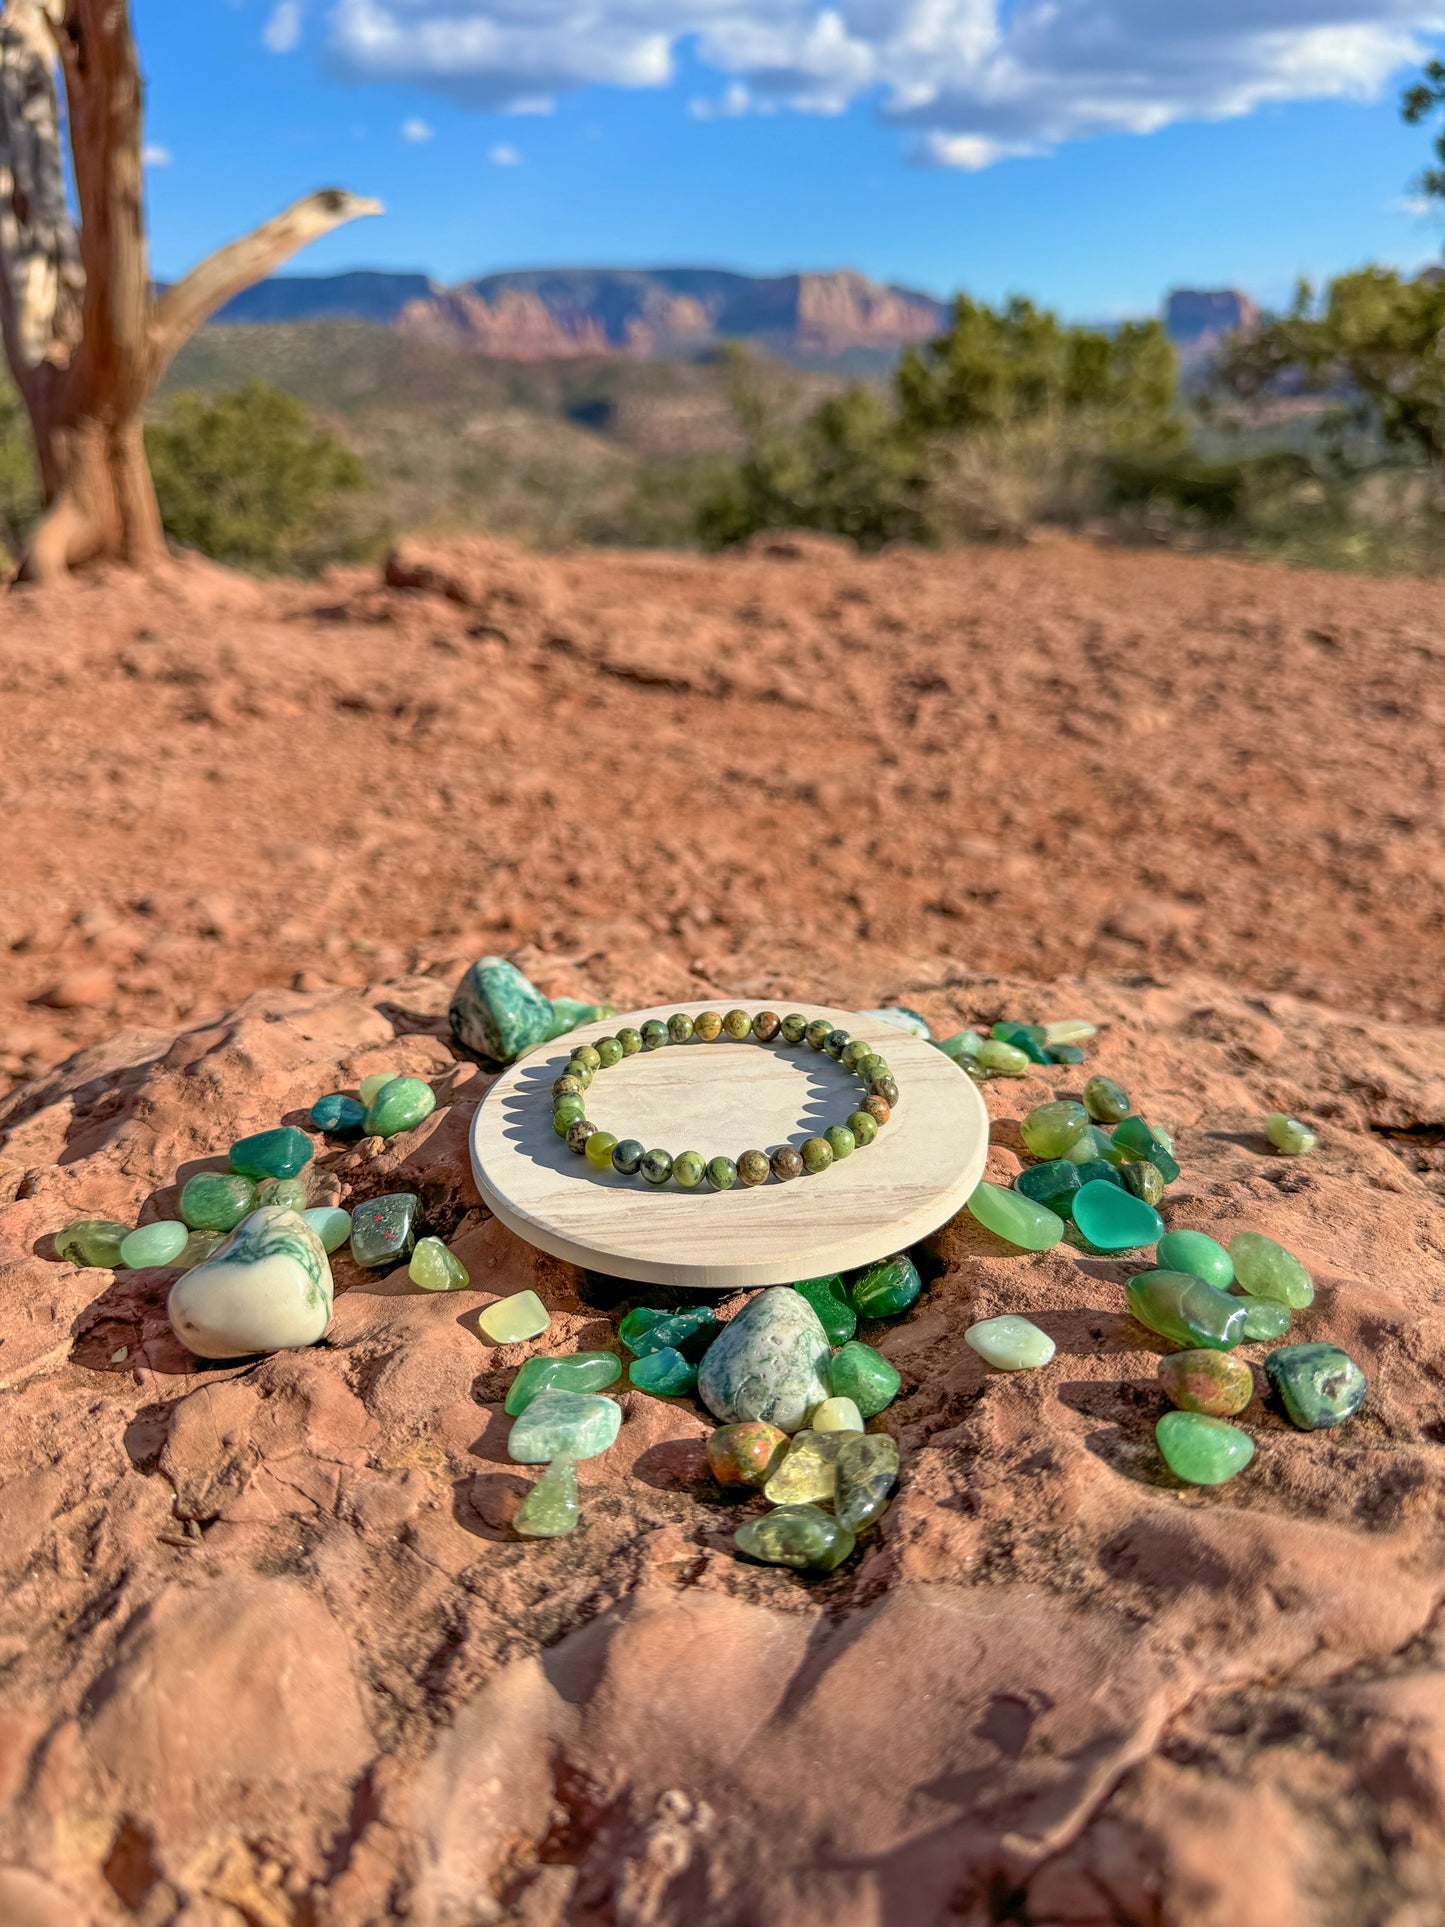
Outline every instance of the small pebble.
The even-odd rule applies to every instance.
[[[1266,1122],[1266,1134],[1272,1146],[1283,1155],[1306,1155],[1314,1149],[1318,1141],[1316,1134],[1300,1121],[1283,1113],[1270,1113]]]
[[[309,1195],[305,1180],[301,1178],[269,1178],[261,1181],[255,1192],[255,1202],[257,1207],[265,1206],[302,1212],[306,1209]]]
[[[365,1268],[379,1268],[408,1258],[413,1246],[419,1198],[413,1193],[382,1194],[357,1205],[351,1213],[351,1255],[356,1264]]]
[[[479,1330],[496,1344],[512,1344],[540,1336],[550,1328],[551,1318],[537,1293],[531,1290],[525,1290],[493,1302],[483,1310],[478,1319]]]
[[[1230,1350],[1244,1339],[1245,1302],[1222,1291],[1189,1273],[1153,1269],[1129,1279],[1125,1290],[1130,1311],[1141,1324],[1185,1347]]]
[[[621,1407],[612,1399],[552,1387],[539,1391],[512,1425],[508,1440],[508,1453],[515,1463],[547,1463],[562,1456],[582,1460],[602,1454],[614,1443],[622,1423]]]
[[[1036,1369],[1048,1364],[1055,1355],[1056,1345],[1054,1340],[1028,1319],[1015,1315],[1002,1315],[978,1322],[965,1330],[965,1342],[988,1363],[999,1369],[1010,1371]]]
[[[1089,1125],[1089,1117],[1083,1105],[1069,1100],[1057,1100],[1040,1105],[1029,1113],[1020,1126],[1020,1134],[1028,1150],[1037,1158],[1047,1160],[1062,1158],[1083,1135]]]
[[[507,1393],[503,1408],[509,1416],[519,1416],[538,1394],[549,1387],[583,1393],[597,1393],[607,1388],[621,1376],[622,1362],[614,1353],[598,1350],[551,1356],[536,1356],[523,1361]]]
[[[380,1090],[395,1077],[396,1073],[392,1071],[383,1071],[378,1073],[374,1073],[362,1079],[358,1087],[358,1096],[364,1110]]]
[[[1112,1251],[1134,1249],[1157,1242],[1164,1233],[1164,1224],[1157,1211],[1117,1184],[1097,1180],[1084,1183],[1073,1198],[1073,1221],[1083,1236],[1098,1249]]]
[[[1083,1103],[1089,1117],[1100,1123],[1112,1126],[1121,1123],[1130,1113],[1131,1107],[1128,1095],[1120,1085],[1101,1075],[1095,1075],[1086,1082],[1083,1094]]]
[[[1265,1356],[1264,1369],[1291,1422],[1302,1431],[1334,1427],[1355,1415],[1364,1404],[1368,1386],[1360,1366],[1340,1348],[1323,1342],[1283,1347]]]
[[[1082,1020],[1062,1020],[1049,1023],[1044,1026],[1044,1040],[1047,1046],[1064,1045],[1080,1045],[1092,1039],[1097,1033],[1097,1026]]]
[[[268,1177],[295,1177],[313,1157],[311,1140],[295,1126],[283,1126],[239,1139],[230,1146],[229,1159],[233,1171],[257,1180]]]

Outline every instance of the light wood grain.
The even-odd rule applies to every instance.
[[[988,1144],[988,1113],[971,1081],[934,1047],[892,1026],[832,1008],[792,1002],[772,1006],[828,1019],[874,1044],[895,1072],[902,1101],[875,1141],[820,1175],[716,1194],[704,1185],[690,1191],[597,1171],[552,1131],[550,1090],[575,1045],[681,1010],[728,1009],[729,1002],[664,1005],[584,1027],[525,1058],[497,1080],[476,1112],[471,1139],[472,1164],[482,1199],[509,1229],[544,1251],[585,1268],[635,1281],[720,1290],[777,1284],[859,1267],[913,1244],[961,1209],[982,1175]],[[677,1153],[693,1148],[708,1157],[793,1144],[845,1120],[862,1095],[857,1077],[810,1047],[718,1040],[642,1053],[598,1073],[586,1096],[588,1118],[599,1128]]]

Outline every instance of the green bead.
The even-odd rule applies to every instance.
[[[614,1036],[599,1039],[595,1045],[598,1055],[600,1068],[611,1068],[621,1061],[624,1054],[623,1046],[618,1038]]]
[[[564,1097],[573,1095],[582,1096],[586,1088],[579,1077],[565,1072],[553,1081],[552,1092],[554,1102]]]
[[[835,1061],[841,1061],[842,1055],[850,1040],[849,1033],[839,1027],[830,1032],[824,1043],[824,1052]]]
[[[413,1246],[420,1199],[413,1193],[385,1194],[354,1206],[351,1216],[351,1254],[355,1263],[364,1268],[377,1268],[395,1263],[409,1256]]]
[[[771,1162],[773,1174],[778,1182],[789,1182],[804,1174],[804,1165],[800,1153],[790,1145],[782,1145],[774,1152]]]
[[[817,1051],[822,1051],[828,1038],[833,1032],[834,1026],[830,1020],[819,1018],[808,1023],[804,1032],[804,1039],[811,1048]]]
[[[72,1222],[55,1236],[55,1250],[57,1257],[83,1268],[102,1268],[115,1269],[120,1263],[120,1248],[132,1228],[116,1221],[90,1219]]]
[[[1156,1375],[1165,1393],[1177,1408],[1219,1418],[1231,1417],[1246,1408],[1254,1394],[1254,1376],[1248,1364],[1226,1352],[1203,1348],[1174,1353],[1160,1360]]]
[[[694,1024],[692,1018],[686,1014],[680,1012],[672,1014],[667,1021],[667,1028],[671,1041],[676,1044],[682,1044],[691,1040],[694,1033]]]
[[[905,1255],[899,1254],[866,1269],[852,1284],[850,1295],[852,1303],[860,1316],[874,1319],[894,1316],[909,1308],[923,1290],[921,1278],[912,1260]]]
[[[584,1063],[594,1074],[601,1066],[601,1060],[600,1055],[596,1047],[590,1044],[582,1044],[574,1047],[572,1051],[572,1061]]]
[[[1173,1156],[1168,1140],[1149,1126],[1143,1118],[1132,1114],[1117,1125],[1112,1134],[1113,1144],[1132,1158],[1147,1160],[1155,1165],[1168,1183],[1176,1182],[1181,1169]]]
[[[1244,1303],[1189,1273],[1155,1270],[1131,1278],[1125,1288],[1129,1309],[1141,1324],[1185,1347],[1229,1350],[1243,1341]]]
[[[1129,1162],[1123,1166],[1121,1174],[1126,1188],[1149,1205],[1156,1206],[1161,1202],[1167,1188],[1162,1174],[1157,1167],[1146,1161]]]
[[[300,1215],[320,1240],[324,1250],[328,1255],[336,1251],[349,1239],[351,1232],[351,1213],[334,1206],[322,1206],[307,1209]]]
[[[180,1218],[189,1228],[225,1232],[232,1229],[257,1206],[257,1187],[251,1179],[232,1173],[201,1172],[188,1180],[181,1194],[178,1207]]]
[[[557,1356],[542,1355],[530,1358],[522,1364],[507,1393],[504,1406],[506,1415],[518,1417],[540,1392],[551,1387],[581,1393],[597,1393],[614,1383],[621,1375],[623,1362],[612,1352],[595,1350]]]
[[[611,1399],[549,1386],[536,1394],[513,1423],[508,1440],[509,1456],[517,1463],[545,1463],[561,1457],[584,1459],[600,1455],[614,1443],[621,1425],[621,1408]]]
[[[1245,1311],[1243,1337],[1245,1341],[1271,1341],[1285,1335],[1292,1326],[1292,1312],[1285,1305],[1265,1299],[1247,1297],[1244,1301]]]
[[[621,1175],[629,1176],[638,1174],[646,1148],[636,1139],[624,1139],[615,1144],[611,1155],[612,1167]]]
[[[640,1028],[643,1047],[645,1051],[652,1051],[667,1045],[670,1040],[668,1026],[664,1021],[651,1019],[644,1022]]]
[[[740,1551],[762,1562],[787,1566],[794,1569],[823,1572],[833,1571],[854,1549],[856,1538],[833,1517],[814,1505],[782,1506],[745,1524],[735,1533],[735,1543]]]
[[[991,1038],[985,1039],[971,1062],[989,1076],[1022,1077],[1028,1074],[1031,1060],[1024,1051],[1009,1043]]]
[[[739,1008],[733,1008],[724,1015],[722,1022],[723,1033],[729,1038],[735,1041],[741,1041],[751,1036],[752,1026],[751,1014]]]
[[[763,1489],[764,1497],[774,1505],[805,1503],[832,1503],[835,1493],[835,1464],[846,1435],[839,1431],[821,1432],[805,1429],[795,1434],[787,1452],[776,1465]]]
[[[873,1047],[863,1040],[851,1037],[841,1051],[840,1061],[847,1070],[854,1070],[860,1062],[873,1053]]]
[[[674,1312],[666,1312],[647,1307],[636,1307],[624,1317],[619,1326],[619,1336],[623,1344],[638,1357],[669,1347],[685,1354],[693,1360],[700,1358],[718,1334],[719,1326],[714,1312],[706,1307],[694,1307]]]
[[[133,1269],[169,1266],[179,1257],[187,1242],[189,1228],[179,1220],[165,1220],[148,1224],[128,1233],[120,1245],[119,1259],[122,1266]]]
[[[1095,1075],[1086,1082],[1083,1094],[1083,1105],[1089,1117],[1102,1124],[1117,1125],[1130,1115],[1131,1107],[1128,1095],[1121,1086],[1105,1076]]]
[[[901,1096],[896,1082],[891,1075],[885,1074],[873,1078],[870,1082],[870,1094],[882,1098],[892,1109],[898,1106]]]
[[[712,1190],[723,1191],[733,1188],[737,1181],[737,1168],[735,1163],[727,1157],[719,1155],[709,1160],[705,1168],[707,1181]]]
[[[1035,1252],[1048,1251],[1058,1244],[1064,1235],[1065,1221],[1057,1214],[1016,1191],[1012,1191],[983,1180],[970,1197],[966,1208],[975,1220],[996,1236],[1022,1249]]]
[[[1280,1112],[1273,1112],[1266,1119],[1266,1134],[1272,1146],[1284,1155],[1304,1155],[1313,1150],[1317,1143],[1317,1135],[1300,1121]]]
[[[557,1136],[565,1138],[568,1130],[573,1124],[585,1120],[586,1106],[583,1098],[573,1093],[554,1100],[552,1116],[553,1128]]]
[[[464,1049],[497,1062],[509,1063],[552,1034],[553,1006],[508,960],[489,955],[472,964],[453,993],[448,1014],[452,1035]]]
[[[1069,1100],[1058,1100],[1038,1106],[1028,1114],[1020,1127],[1020,1134],[1027,1149],[1036,1157],[1049,1160],[1063,1157],[1070,1147],[1078,1141],[1088,1127],[1089,1119],[1082,1105]]]
[[[765,1184],[771,1174],[770,1162],[766,1154],[756,1149],[750,1149],[740,1154],[736,1162],[739,1183],[750,1188]]]
[[[624,1027],[617,1032],[616,1036],[625,1057],[639,1054],[643,1049],[641,1033],[633,1027]]]
[[[293,1126],[283,1126],[237,1140],[230,1146],[229,1159],[233,1171],[254,1179],[296,1176],[312,1158],[314,1148],[305,1134]]]
[[[706,1161],[698,1151],[687,1151],[678,1155],[673,1164],[673,1177],[675,1182],[684,1189],[694,1189],[703,1179],[706,1173]]]
[[[368,1106],[364,1127],[366,1135],[389,1138],[414,1128],[436,1109],[436,1096],[428,1083],[416,1076],[395,1077],[379,1091]]]
[[[437,1237],[426,1237],[418,1241],[411,1255],[408,1268],[409,1279],[420,1288],[429,1292],[448,1292],[463,1289],[470,1283],[469,1273],[459,1259]]]
[[[1063,1157],[1032,1166],[1018,1173],[1013,1182],[1013,1189],[1031,1200],[1063,1215],[1070,1197],[1080,1186],[1079,1167]]]
[[[818,1174],[828,1169],[834,1161],[833,1149],[827,1138],[814,1136],[806,1139],[800,1148],[800,1152],[806,1173]]]
[[[644,1153],[639,1168],[640,1172],[645,1181],[654,1186],[660,1186],[668,1182],[672,1175],[673,1161],[670,1154],[660,1149],[652,1149]]]
[[[857,1313],[850,1301],[842,1277],[834,1274],[799,1282],[793,1288],[808,1301],[817,1315],[830,1344],[840,1345],[852,1338],[857,1328]]]
[[[697,1015],[694,1020],[694,1036],[702,1042],[716,1041],[723,1033],[723,1019],[721,1014],[711,1009]]]
[[[550,1329],[551,1317],[537,1293],[529,1289],[495,1300],[482,1311],[477,1320],[478,1330],[495,1344],[506,1345],[523,1342],[542,1335]]]
[[[310,1112],[310,1121],[314,1128],[333,1136],[356,1136],[361,1130],[365,1121],[365,1106],[348,1095],[336,1093],[323,1096],[314,1103]]]
[[[999,1369],[1010,1371],[1036,1369],[1048,1364],[1055,1354],[1056,1342],[1028,1319],[1014,1315],[1004,1315],[981,1321],[967,1328],[964,1334],[965,1342],[989,1364]]]
[[[896,1441],[886,1434],[852,1434],[846,1434],[834,1464],[835,1480],[834,1514],[839,1524],[854,1535],[881,1517],[899,1473],[899,1451]]]
[[[1242,1231],[1231,1240],[1228,1248],[1238,1283],[1250,1295],[1274,1300],[1297,1310],[1309,1307],[1314,1297],[1313,1283],[1307,1268],[1285,1248],[1261,1234]]]
[[[752,1034],[762,1042],[767,1043],[773,1041],[778,1035],[782,1021],[777,1013],[770,1010],[755,1012],[752,1019]]]
[[[801,1013],[790,1013],[783,1016],[780,1025],[780,1034],[786,1043],[795,1045],[804,1041],[808,1026],[808,1020]]]
[[[526,1537],[549,1538],[566,1536],[574,1530],[579,1516],[578,1484],[575,1461],[562,1455],[549,1463],[518,1508],[512,1519],[513,1531]]]
[[[307,1208],[309,1194],[305,1180],[300,1178],[270,1178],[262,1180],[255,1188],[256,1206],[286,1209],[301,1213]]]
[[[1172,1473],[1189,1484],[1220,1485],[1244,1469],[1254,1456],[1255,1444],[1250,1435],[1225,1421],[1194,1412],[1178,1410],[1164,1414],[1156,1424],[1156,1439],[1162,1456]]]
[[[1365,1401],[1367,1386],[1364,1372],[1341,1348],[1323,1342],[1284,1347],[1265,1356],[1264,1369],[1291,1422],[1302,1431],[1335,1427],[1358,1412]]]
[[[1159,1269],[1190,1273],[1225,1291],[1234,1281],[1234,1264],[1225,1248],[1212,1238],[1196,1230],[1181,1229],[1169,1232],[1158,1241],[1156,1263]]]
[[[589,1088],[595,1077],[595,1068],[580,1058],[575,1057],[569,1061],[563,1076],[571,1080],[584,1092]]]
[[[612,1169],[613,1157],[618,1141],[613,1134],[602,1131],[595,1131],[587,1138],[584,1148],[584,1153],[589,1163],[601,1170]]]
[[[189,1270],[206,1262],[225,1241],[225,1233],[194,1228],[188,1235],[186,1243],[174,1261],[175,1267],[181,1270]]]
[[[901,1384],[900,1374],[881,1353],[861,1341],[853,1340],[844,1344],[834,1353],[823,1371],[829,1396],[851,1398],[865,1420],[882,1412],[896,1396]]]
[[[596,1133],[596,1127],[592,1122],[584,1118],[569,1125],[566,1132],[565,1139],[568,1149],[577,1155],[585,1155],[586,1145]]]
[[[664,1347],[635,1359],[629,1368],[629,1382],[638,1389],[659,1397],[675,1397],[686,1396],[696,1389],[698,1366],[672,1347]]]
[[[834,1161],[841,1161],[852,1155],[857,1141],[852,1130],[844,1125],[836,1124],[829,1127],[825,1134],[827,1142],[831,1149]]]
[[[1073,1198],[1073,1221],[1083,1235],[1099,1249],[1109,1251],[1133,1249],[1156,1242],[1164,1233],[1163,1221],[1154,1209],[1115,1182],[1093,1180],[1083,1184]]]

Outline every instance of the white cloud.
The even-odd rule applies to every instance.
[[[163,168],[172,164],[173,156],[169,149],[158,143],[147,143],[143,150],[143,163],[148,168]]]
[[[556,94],[585,87],[658,88],[672,81],[680,43],[721,82],[717,95],[688,103],[699,120],[785,110],[834,114],[863,99],[911,136],[914,156],[925,163],[972,169],[1103,133],[1149,133],[1174,122],[1240,116],[1267,104],[1300,100],[1376,98],[1400,70],[1425,56],[1425,33],[1445,28],[1445,0],[1011,0],[601,0],[329,0],[329,56],[349,78],[423,85],[479,108],[516,112],[549,110]],[[281,0],[271,20],[299,34],[299,0]]]
[[[494,165],[501,167],[516,167],[522,165],[522,155],[516,147],[505,143],[499,143],[491,147],[488,152],[488,159]]]
[[[294,50],[301,38],[302,12],[300,0],[277,0],[262,32],[263,43],[271,51],[280,55]]]
[[[418,117],[413,117],[403,121],[400,132],[404,141],[415,144],[423,144],[433,140],[435,130],[428,122]]]

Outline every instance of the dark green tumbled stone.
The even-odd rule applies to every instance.
[[[629,1176],[634,1175],[639,1171],[646,1149],[638,1140],[626,1139],[617,1143],[612,1152],[612,1166],[618,1173]]]
[[[1131,1108],[1128,1094],[1114,1081],[1101,1075],[1095,1075],[1086,1082],[1083,1094],[1083,1102],[1088,1115],[1097,1122],[1113,1126],[1122,1122],[1130,1113]]]
[[[1175,1182],[1180,1174],[1180,1168],[1164,1138],[1153,1130],[1142,1117],[1136,1114],[1125,1118],[1112,1132],[1113,1143],[1132,1157],[1153,1163],[1169,1184]]]
[[[653,1149],[644,1153],[639,1166],[640,1172],[646,1182],[655,1186],[660,1186],[668,1182],[672,1174],[673,1162],[671,1155],[664,1150]]]
[[[1189,1273],[1156,1270],[1139,1274],[1127,1282],[1126,1293],[1130,1311],[1141,1324],[1187,1348],[1205,1347],[1228,1351],[1243,1341],[1245,1303]]]
[[[850,1301],[842,1277],[835,1274],[798,1282],[794,1287],[812,1306],[831,1345],[842,1345],[853,1337],[857,1328],[857,1314]]]
[[[629,1369],[629,1379],[632,1385],[655,1396],[674,1397],[687,1395],[696,1388],[698,1367],[672,1347],[664,1347],[634,1359]]]
[[[900,1375],[890,1361],[872,1347],[861,1341],[853,1340],[843,1344],[827,1363],[824,1373],[829,1396],[851,1398],[865,1420],[882,1412],[897,1394],[901,1383]]]
[[[1129,1188],[1126,1184],[1121,1169],[1101,1159],[1090,1159],[1073,1168],[1077,1171],[1080,1187],[1090,1182],[1103,1182],[1125,1190]]]
[[[1271,1341],[1280,1337],[1290,1330],[1292,1323],[1292,1312],[1287,1306],[1269,1300],[1247,1298],[1243,1300],[1245,1308],[1243,1334],[1245,1341]]]
[[[200,1172],[190,1178],[181,1193],[178,1210],[181,1220],[191,1229],[225,1232],[232,1229],[257,1206],[257,1188],[252,1179],[233,1173]]]
[[[365,1268],[375,1268],[394,1263],[409,1256],[414,1244],[419,1201],[415,1193],[385,1194],[356,1206],[352,1211],[351,1254],[357,1264]]]
[[[237,1140],[230,1146],[229,1159],[233,1171],[253,1179],[296,1176],[312,1158],[314,1148],[306,1135],[294,1126],[282,1126]]]
[[[694,1307],[672,1312],[661,1311],[646,1307],[636,1307],[624,1317],[619,1326],[619,1338],[637,1356],[644,1356],[669,1346],[694,1360],[701,1358],[721,1330],[715,1315],[708,1307]]]
[[[1080,1187],[1082,1169],[1062,1157],[1034,1165],[1018,1173],[1014,1180],[1013,1188],[1034,1201],[1063,1215],[1068,1197]]]
[[[1304,1431],[1336,1426],[1358,1413],[1366,1399],[1367,1383],[1362,1369],[1341,1348],[1324,1342],[1279,1348],[1266,1356],[1263,1367],[1291,1422]]]
[[[1000,1022],[992,1026],[991,1034],[994,1039],[1008,1044],[1022,1051],[1030,1061],[1036,1064],[1048,1064],[1050,1060],[1043,1030],[1037,1026],[1028,1026],[1011,1022]]]
[[[319,1098],[312,1107],[309,1120],[315,1128],[333,1136],[350,1136],[358,1134],[364,1125],[366,1113],[365,1107],[355,1098],[341,1093],[334,1093]]]
[[[760,1517],[748,1521],[734,1533],[737,1549],[760,1561],[807,1571],[830,1572],[852,1553],[857,1540],[837,1519],[813,1504],[779,1506]]]
[[[783,1016],[779,1027],[781,1036],[786,1043],[796,1045],[804,1040],[809,1022],[801,1013],[791,1013]]]
[[[650,1051],[667,1045],[670,1040],[667,1024],[656,1018],[644,1022],[640,1028],[641,1037],[644,1050]]]
[[[1085,1054],[1082,1049],[1075,1045],[1050,1043],[1046,1047],[1047,1056],[1052,1063],[1058,1065],[1077,1065],[1084,1061]]]
[[[916,1267],[909,1256],[900,1254],[867,1269],[853,1282],[850,1295],[853,1304],[860,1316],[873,1319],[895,1316],[913,1304],[921,1292],[922,1282]]]
[[[737,1168],[733,1160],[719,1154],[707,1162],[706,1179],[711,1188],[718,1191],[724,1191],[734,1187],[737,1181]]]

